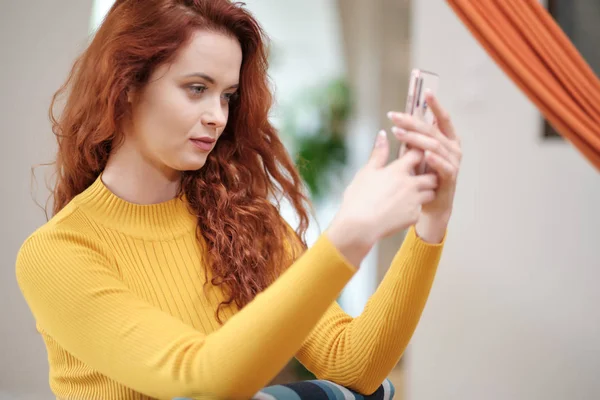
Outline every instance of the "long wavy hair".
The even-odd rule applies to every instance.
[[[212,273],[211,284],[222,286],[227,298],[216,309],[216,319],[221,322],[220,312],[224,306],[234,303],[241,309],[269,285],[306,248],[305,235],[308,224],[308,203],[300,177],[268,117],[272,102],[267,72],[268,56],[266,37],[260,26],[242,3],[234,3],[227,0],[116,0],[87,48],[77,59],[65,83],[54,95],[50,108],[50,117],[58,145],[56,161],[56,182],[51,195],[54,215],[93,183],[105,167],[111,151],[123,142],[122,122],[128,114],[127,90],[143,88],[152,72],[159,66],[171,61],[196,30],[201,29],[232,35],[240,42],[243,54],[238,98],[231,103],[229,119],[225,129],[203,168],[182,174],[180,196],[185,195],[191,212],[197,216],[197,239],[205,249],[204,261]],[[299,216],[299,226],[294,232],[279,215],[279,207],[281,198],[287,198]],[[59,118],[55,117],[54,109],[57,99],[66,94],[66,101]]]

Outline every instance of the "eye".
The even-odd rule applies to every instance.
[[[192,85],[188,86],[189,93],[193,95],[194,96],[198,96],[203,93],[207,90],[207,87],[203,85]]]
[[[223,96],[224,98],[228,103],[234,101],[238,98],[238,91],[231,93],[225,93]]]

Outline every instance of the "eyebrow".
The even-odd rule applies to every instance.
[[[214,85],[216,83],[215,79],[211,77],[208,75],[201,73],[193,73],[191,74],[185,75],[186,78],[190,78],[195,77],[203,79],[210,83]],[[235,84],[228,87],[231,89],[235,88],[239,88],[239,84]]]

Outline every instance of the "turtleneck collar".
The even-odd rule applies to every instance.
[[[136,237],[159,239],[166,239],[193,231],[196,227],[196,217],[190,213],[185,198],[176,198],[156,204],[142,205],[129,202],[120,198],[110,191],[103,182],[100,175],[92,185],[74,199],[77,205],[102,224],[111,228]]]

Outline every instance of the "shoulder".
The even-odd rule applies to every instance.
[[[110,263],[112,259],[112,253],[99,238],[90,221],[74,202],[71,202],[47,222],[41,226],[25,239],[18,251],[16,259],[17,278],[35,269],[38,273],[42,269],[59,273],[60,266],[67,265],[69,260],[77,260],[92,259],[99,260],[103,263]]]
[[[93,223],[77,205],[74,201],[73,200],[49,220],[38,228],[26,238],[19,252],[25,248],[35,243],[45,243],[68,242],[76,238],[84,238],[86,237],[93,238],[94,234]]]

